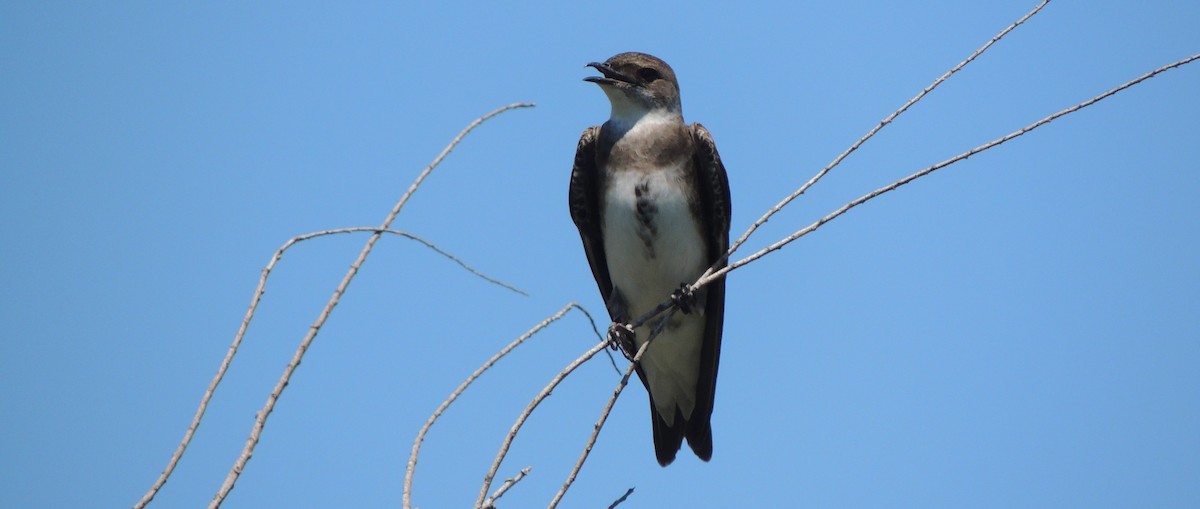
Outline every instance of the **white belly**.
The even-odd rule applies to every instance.
[[[630,321],[667,299],[681,284],[694,282],[706,268],[705,244],[679,181],[680,168],[648,172],[625,171],[614,174],[604,199],[603,239],[610,277],[615,289],[626,299]],[[704,334],[703,305],[699,305],[689,316],[679,312],[642,358],[642,366],[658,411],[669,425],[673,423],[676,406],[689,416],[695,404],[695,389]],[[657,322],[653,320],[638,328],[634,344],[640,348]],[[639,193],[643,209],[639,212]]]

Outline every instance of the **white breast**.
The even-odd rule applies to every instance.
[[[630,321],[667,299],[683,283],[692,283],[707,267],[704,239],[687,201],[681,174],[691,162],[685,159],[678,166],[650,171],[619,171],[613,173],[602,204],[604,209],[602,231],[608,267],[612,283],[626,300]],[[689,416],[695,404],[695,389],[705,323],[701,307],[689,315],[678,314],[641,360],[656,407],[668,424],[673,422],[676,406]],[[644,343],[655,321],[636,330],[635,345],[639,347]],[[652,212],[638,210],[639,194],[644,206],[653,207]]]
[[[631,313],[648,310],[670,295],[682,283],[694,281],[706,267],[703,238],[693,217],[680,178],[680,168],[648,172],[632,171],[618,172],[613,176],[605,201],[603,232],[609,271],[614,285],[628,298]],[[642,201],[655,210],[638,214],[639,186]]]

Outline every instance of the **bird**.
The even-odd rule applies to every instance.
[[[628,323],[673,296],[679,306],[634,368],[648,393],[656,458],[663,468],[674,461],[685,437],[694,455],[706,462],[712,458],[712,416],[724,322],[725,282],[723,277],[693,291],[689,286],[711,266],[723,268],[729,243],[731,205],[728,178],[711,133],[699,123],[685,124],[682,114],[679,86],[674,70],[664,61],[646,53],[624,52],[603,61],[585,64],[601,74],[583,79],[599,86],[610,101],[610,118],[601,125],[585,129],[579,140],[570,179],[569,202],[571,217],[579,232],[586,258],[612,321],[608,336],[628,357],[645,343],[659,318],[631,331]]]

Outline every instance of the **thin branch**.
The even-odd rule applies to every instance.
[[[501,349],[476,370],[449,395],[433,413],[419,431],[413,444],[407,466],[404,482],[402,501],[404,509],[411,509],[411,489],[420,449],[427,433],[435,422],[465,391],[470,385],[497,362],[518,346],[547,326],[561,318],[572,309],[578,309],[587,315],[585,310],[575,302],[571,302],[561,309]]]
[[[606,422],[607,418],[621,393],[627,385],[637,363],[631,362],[627,368],[593,428],[593,431],[586,443],[582,453],[563,484],[548,505],[548,509],[554,509],[560,503],[566,492],[576,479],[579,472],[594,446],[600,431]]]
[[[493,462],[486,475],[474,508],[482,509],[489,488],[517,433],[531,414],[542,401],[551,394],[554,388],[578,367],[604,349],[608,345],[607,341],[601,341],[569,364],[559,373],[533,399],[519,416],[502,443],[500,448]]]
[[[295,238],[299,240],[306,240],[312,237],[335,234],[365,232],[386,233],[404,237],[422,244],[444,257],[454,262],[470,273],[486,281],[527,297],[528,293],[516,287],[487,275],[472,267],[458,257],[427,240],[423,238],[407,232],[391,229],[381,229],[377,227],[348,227],[311,233]]]
[[[604,342],[607,339],[599,331],[595,321],[591,314],[584,307],[580,306],[578,308],[587,318],[597,339]],[[615,359],[610,350],[605,351],[615,372],[619,375],[622,373],[621,369],[616,364]]]
[[[495,509],[495,502],[505,494],[509,488],[510,488],[526,476],[531,471],[531,467],[527,466],[512,478],[506,479],[493,495],[486,500],[484,505],[485,509]]]
[[[638,349],[598,419],[586,443],[583,451],[565,481],[548,506],[548,509],[555,509],[573,483],[594,446],[599,434],[619,397],[627,385],[632,373],[651,344],[661,333],[670,319],[678,308],[672,307],[659,321],[648,337],[646,342]],[[624,496],[613,505],[622,501]],[[645,318],[649,313],[638,319]]]
[[[622,503],[633,493],[634,489],[635,488],[631,487],[619,498],[612,503],[607,509],[615,509],[618,505]]]
[[[753,233],[773,216],[815,184],[847,157],[872,137],[949,78],[974,60],[1013,30],[1023,24],[1042,9],[1051,0],[1044,0],[1021,18],[1001,31],[986,43],[954,67],[938,78],[894,112],[889,115],[804,184],[786,197],[757,220],[733,243],[718,263],[723,262],[746,242]],[[704,275],[706,276],[716,269],[710,267]]]
[[[468,134],[482,123],[493,117],[510,110],[522,108],[530,108],[536,106],[532,103],[512,103],[492,111],[478,118],[472,122],[459,133],[415,180],[394,207],[388,218],[381,227],[387,227],[418,188],[424,180],[461,141]]]
[[[439,254],[451,260],[472,274],[489,282],[507,289],[524,296],[529,296],[528,293],[516,287],[487,275],[475,269],[456,256],[444,250],[438,246],[420,237],[401,231],[388,229],[382,230],[361,227],[357,228],[346,229],[349,231],[373,231],[400,235],[421,243]]]
[[[404,205],[423,181],[457,145],[466,135],[483,122],[499,114],[512,109],[534,106],[529,103],[515,103],[495,110],[477,119],[464,128],[421,174],[417,178],[393,208],[375,233],[370,236],[359,255],[335,290],[333,294],[312,325],[268,398],[263,408],[257,413],[255,422],[241,454],[232,467],[224,482],[210,503],[210,509],[218,508],[234,486],[260,439],[263,428],[278,399],[288,384],[291,376],[298,367],[305,353],[308,349],[371,251],[374,245],[382,235],[382,231],[388,229]]]
[[[186,450],[206,411],[207,406],[237,351],[265,291],[265,286],[268,276],[287,250],[299,242],[326,235],[367,231],[387,233],[405,237],[417,241],[458,264],[469,272],[490,282],[526,296],[524,291],[479,272],[454,255],[442,249],[435,244],[413,234],[396,230],[381,230],[375,227],[351,227],[313,232],[293,237],[283,244],[274,254],[271,260],[263,269],[251,302],[232,343],[215,376],[211,381],[187,430],[183,439],[170,459],[168,465],[147,493],[132,507],[140,509],[149,503],[165,483]]]
[[[1196,54],[1163,66],[1087,100],[1043,118],[1018,130],[921,170],[851,201],[813,223],[743,259],[737,261],[697,281],[696,285],[700,286],[718,278],[731,271],[756,260],[819,228],[826,223],[855,207],[874,198],[891,191],[942,168],[994,147],[1030,132],[1059,118],[1090,106],[1115,94],[1164,72],[1187,64],[1200,59],[1200,54]]]

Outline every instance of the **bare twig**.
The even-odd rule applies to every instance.
[[[316,232],[296,237],[293,241],[300,241],[319,236],[348,233],[365,232],[385,233],[404,237],[422,244],[444,257],[454,262],[467,271],[476,276],[495,285],[502,287],[524,296],[528,296],[528,293],[516,287],[487,275],[475,269],[456,256],[433,243],[421,237],[407,232],[391,229],[381,229],[377,227],[348,227]]]
[[[183,438],[170,459],[167,466],[153,485],[133,507],[139,509],[145,507],[163,486],[181,458],[194,435],[206,411],[208,405],[240,345],[265,291],[265,285],[270,273],[288,249],[300,242],[325,235],[366,231],[381,232],[402,236],[421,243],[453,261],[471,273],[488,281],[523,295],[528,295],[521,290],[484,274],[473,268],[457,257],[434,244],[418,236],[405,232],[374,227],[353,227],[313,232],[293,237],[286,242],[275,252],[270,261],[261,272],[260,279],[252,297],[251,302],[225,357],[202,397],[196,412]]]
[[[607,509],[613,509],[623,502],[633,493],[634,489],[631,487],[619,498],[612,503]]]
[[[486,474],[478,497],[474,507],[478,509],[482,509],[489,488],[509,448],[517,433],[531,414],[542,401],[551,394],[554,388],[578,367],[608,346],[606,341],[601,341],[569,364],[559,373],[538,393],[519,416],[502,443],[493,463]]]
[[[593,330],[595,336],[601,341],[605,341],[605,336],[600,333],[595,321],[591,314],[584,307],[579,306],[579,310],[585,314]],[[605,352],[610,361],[610,363],[616,373],[620,375],[622,371],[617,365],[610,349],[605,351]]]
[[[649,346],[661,333],[672,316],[677,311],[678,307],[671,307],[659,321],[649,335],[646,342],[638,349],[594,426],[592,431],[579,458],[561,487],[548,506],[548,509],[554,509],[565,495],[567,491],[573,483],[594,446],[599,434],[619,397],[627,385],[632,374]],[[634,323],[643,322],[654,316],[650,312],[637,319]]]
[[[531,467],[528,466],[523,469],[515,476],[506,480],[496,491],[493,495],[486,500],[484,505],[485,509],[495,509],[495,503],[510,488],[526,476],[531,471]]]
[[[986,43],[954,67],[941,76],[899,108],[885,118],[809,180],[770,209],[751,225],[730,247],[718,263],[724,261],[745,243],[756,230],[796,198],[803,194],[852,153],[881,130],[953,75],[973,61],[1006,35],[1038,13],[1051,0],[1044,0],[1021,18],[1001,31]],[[711,268],[705,274],[705,276],[717,269]]]
[[[419,175],[393,208],[374,234],[370,236],[359,255],[335,290],[332,296],[309,329],[266,402],[264,406],[257,414],[255,422],[241,454],[232,467],[224,482],[210,503],[209,508],[219,507],[234,485],[253,453],[265,424],[277,401],[288,384],[292,374],[298,367],[304,355],[339,301],[375,244],[382,235],[382,231],[388,229],[404,205],[424,180],[458,144],[466,135],[483,122],[501,113],[515,108],[532,107],[531,103],[514,103],[491,112],[477,119],[464,128],[424,171]]]
[[[561,309],[507,345],[491,357],[454,390],[433,413],[419,431],[413,444],[407,466],[403,490],[402,502],[404,509],[409,509],[411,505],[411,488],[420,449],[428,431],[445,410],[461,396],[470,385],[497,362],[511,351],[538,332],[559,319],[572,309],[577,309],[587,314],[585,310],[575,302],[571,302]]]
[[[1126,89],[1164,72],[1187,64],[1200,59],[1200,54],[1195,54],[1146,73],[1132,80],[1100,94],[1090,99],[1043,118],[1009,134],[991,141],[921,170],[851,201],[815,222],[768,246],[753,254],[735,262],[700,279],[695,285],[700,286],[722,276],[726,273],[756,260],[819,228],[826,223],[855,207],[940,169],[1023,135],[1049,123],[1056,119],[1083,109]]]
[[[628,383],[629,379],[635,368],[636,363],[630,363],[594,426],[593,431],[586,443],[583,451],[563,484],[548,505],[548,509],[554,509],[560,502],[569,488],[573,483],[595,444],[599,434],[614,406],[617,399]],[[639,350],[639,360],[640,354],[643,348]]]

